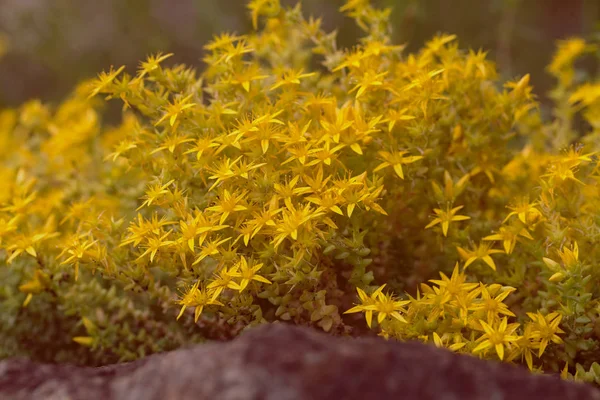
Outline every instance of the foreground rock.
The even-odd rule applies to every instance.
[[[376,338],[352,339],[334,338],[312,330],[280,324],[257,327],[229,343],[215,343],[153,356],[134,363],[98,368],[42,365],[20,360],[0,361],[0,399],[87,400],[95,399],[110,400],[186,400],[191,399],[256,400],[395,399],[413,400],[442,399],[448,400],[503,399],[600,399],[600,393],[594,387],[563,381],[556,377],[531,375],[526,370],[508,365],[482,361],[473,357],[456,355],[444,350],[418,343],[398,343]]]

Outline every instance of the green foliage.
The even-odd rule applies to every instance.
[[[388,339],[424,341],[482,357],[526,364],[532,370],[555,371],[590,367],[591,354],[598,350],[598,258],[598,151],[600,84],[575,72],[575,60],[598,53],[597,45],[574,39],[561,43],[549,70],[557,79],[555,116],[549,121],[542,120],[527,76],[503,84],[485,53],[460,50],[453,35],[438,35],[412,55],[389,42],[389,10],[375,8],[367,0],[350,0],[341,8],[366,34],[353,49],[338,49],[335,34],[321,30],[321,20],[303,17],[300,6],[285,8],[276,0],[252,0],[248,6],[256,32],[246,35],[222,34],[207,45],[206,67],[201,74],[186,66],[162,67],[169,54],[155,54],[142,63],[135,75],[113,68],[79,87],[56,108],[34,101],[0,114],[1,176],[7,187],[0,195],[1,282],[0,287],[0,354],[97,365],[117,360],[128,360],[202,340],[230,338],[249,326],[281,320],[316,327],[337,335],[360,334],[372,328]],[[123,120],[115,128],[103,125],[100,95],[123,102]],[[576,117],[588,123],[583,131],[575,129]]]

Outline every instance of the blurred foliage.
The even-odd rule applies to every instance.
[[[203,53],[202,47],[214,34],[224,31],[246,32],[249,27],[244,0],[105,0],[101,2],[93,0],[3,0],[0,4],[0,34],[5,33],[11,46],[9,52],[0,62],[0,106],[14,106],[32,98],[54,100],[64,97],[80,79],[88,78],[111,65],[125,65],[133,67],[148,54],[159,51],[176,53],[171,62],[199,66]],[[504,78],[508,79],[532,72],[532,83],[539,95],[544,95],[551,85],[551,78],[542,72],[549,61],[555,39],[576,35],[586,37],[600,18],[600,3],[596,0],[546,0],[542,2],[519,0],[379,0],[380,5],[393,7],[394,43],[409,43],[409,50],[413,51],[438,32],[458,34],[464,47],[489,49],[490,58],[497,62]],[[339,28],[338,39],[342,48],[355,43],[360,32],[351,21],[337,13],[341,0],[306,0],[303,5],[305,13],[323,17],[325,29]]]

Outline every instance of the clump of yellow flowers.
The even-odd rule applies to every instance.
[[[275,0],[251,0],[248,5],[255,31],[246,35],[223,33],[206,45],[205,68],[201,73],[188,66],[170,64],[171,54],[152,54],[133,74],[115,67],[82,84],[60,105],[45,105],[36,100],[0,113],[1,175],[0,207],[0,356],[25,355],[43,360],[68,361],[94,365],[130,359],[208,339],[226,339],[255,324],[279,321],[312,326],[337,335],[378,333],[388,339],[425,341],[457,352],[526,365],[529,369],[600,382],[600,367],[591,363],[600,349],[600,275],[599,162],[596,152],[600,146],[600,84],[574,68],[576,60],[598,54],[598,46],[576,38],[562,42],[549,70],[559,81],[551,95],[556,106],[551,118],[543,118],[527,75],[503,84],[485,51],[462,51],[453,35],[437,35],[414,55],[390,42],[389,9],[377,9],[366,0],[348,0],[340,10],[356,21],[366,34],[353,49],[338,49],[335,32],[324,32],[320,19],[304,17],[300,5],[288,9]],[[122,121],[114,126],[103,122],[103,97],[123,103]]]

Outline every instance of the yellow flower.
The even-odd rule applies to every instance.
[[[343,62],[333,69],[333,72],[335,72],[345,68],[352,68],[356,69],[360,68],[362,64],[361,64],[364,59],[369,56],[362,50],[356,49],[355,51],[345,54]],[[368,1],[370,0],[365,0]]]
[[[31,300],[34,294],[38,294],[43,292],[46,288],[50,287],[51,282],[49,277],[46,273],[39,269],[34,270],[34,275],[32,279],[19,286],[19,291],[27,294],[26,298],[23,303],[23,307],[27,307]]]
[[[140,62],[139,71],[137,79],[141,79],[147,74],[151,73],[156,70],[160,69],[160,63],[165,60],[169,58],[174,55],[172,53],[166,54],[159,52],[154,55],[148,56],[147,60],[143,62]]]
[[[11,254],[7,260],[7,264],[11,264],[20,254],[26,253],[33,257],[37,258],[38,256],[36,251],[35,246],[43,240],[48,238],[48,233],[40,233],[36,234],[28,235],[20,234],[10,238],[10,245],[5,248]]]
[[[218,59],[214,63],[214,65],[218,65],[223,62],[228,63],[232,60],[237,58],[241,58],[245,54],[253,52],[254,50],[252,47],[248,46],[244,36],[235,43],[232,42],[226,45],[224,49],[224,54]]]
[[[99,74],[97,79],[92,84],[92,89],[90,93],[88,98],[92,98],[99,93],[105,93],[106,89],[119,74],[124,70],[125,66],[122,66],[114,72],[112,65],[108,72],[103,72]]]
[[[459,269],[459,263],[457,262],[454,267],[453,272],[449,279],[443,272],[440,272],[441,280],[430,280],[430,282],[435,283],[438,287],[442,288],[447,292],[454,296],[458,296],[464,293],[467,293],[480,286],[476,283],[466,283],[467,277],[464,273],[464,271],[461,273]]]
[[[157,235],[162,232],[162,227],[168,225],[174,224],[177,222],[168,220],[164,215],[159,221],[157,214],[153,215],[150,221],[145,220],[142,215],[138,213],[138,218],[137,225],[133,221],[127,230],[130,232],[129,236],[121,242],[120,247],[130,244],[137,247],[150,233]]]
[[[481,342],[473,349],[474,353],[484,352],[493,347],[501,361],[504,359],[505,346],[509,347],[518,339],[518,335],[514,335],[515,330],[518,328],[519,324],[507,324],[507,318],[505,317],[497,324],[490,325],[484,321],[479,321],[485,333],[477,340]]]
[[[244,191],[238,194],[237,192],[231,193],[225,188],[219,197],[219,200],[215,206],[207,207],[206,210],[221,213],[220,224],[223,224],[230,214],[235,212],[247,210],[246,206],[242,204],[247,193],[247,191]]]
[[[456,305],[453,304],[453,295],[444,287],[430,287],[425,284],[421,284],[421,288],[424,294],[423,298],[419,298],[419,304],[430,306],[429,314],[427,317],[427,322],[432,323],[440,318],[444,318],[454,310]]]
[[[233,168],[242,158],[244,156],[240,156],[233,161],[229,158],[224,158],[219,166],[213,167],[208,169],[214,173],[207,179],[216,180],[213,185],[209,188],[209,192],[216,186],[220,183],[237,175],[233,169]]]
[[[516,289],[511,287],[507,288],[502,288],[496,296],[492,297],[488,291],[488,287],[481,283],[480,285],[479,291],[481,295],[481,299],[476,300],[475,304],[469,307],[469,310],[476,311],[482,311],[486,312],[487,322],[492,324],[499,318],[501,314],[508,316],[515,316],[515,314],[509,310],[507,306],[503,302],[504,299]]]
[[[0,245],[2,242],[2,240],[4,236],[17,230],[19,221],[22,217],[18,215],[8,219],[8,220],[4,218],[0,218]]]
[[[367,8],[370,4],[370,0],[346,0],[344,5],[340,7],[339,11],[343,12],[352,11],[363,10]]]
[[[248,129],[248,134],[244,134],[247,138],[242,142],[245,143],[256,141],[256,140],[260,142],[263,155],[268,152],[271,141],[277,143],[281,137],[280,125],[284,125],[284,123],[276,118],[275,117],[283,112],[283,109],[273,114],[268,114],[252,121],[250,129]],[[264,165],[267,163],[263,163],[259,165]],[[247,129],[246,127],[241,129]]]
[[[312,188],[308,187],[301,187],[295,188],[300,178],[301,177],[297,175],[284,185],[276,182],[273,186],[274,190],[281,199],[284,200],[293,198],[295,196],[299,196],[310,192]]]
[[[375,56],[379,56],[383,54],[398,52],[404,49],[406,45],[389,45],[387,40],[383,41],[379,40],[372,40],[365,44],[364,49],[365,54],[371,56],[371,55]]]
[[[545,316],[538,311],[537,313],[526,313],[534,323],[533,331],[531,337],[540,341],[540,344],[538,357],[541,357],[549,343],[552,342],[558,344],[564,343],[558,334],[561,333],[565,333],[559,326],[562,319],[562,315],[556,312],[552,312]]]
[[[203,156],[204,152],[208,152],[212,148],[219,147],[219,144],[214,142],[210,137],[204,137],[202,138],[198,138],[194,147],[184,153],[184,154],[195,153],[198,161]]]
[[[332,211],[340,215],[344,215],[342,210],[338,205],[340,202],[339,196],[333,190],[329,190],[319,196],[314,196],[306,197],[305,199],[310,202],[318,205],[317,211]]]
[[[249,221],[248,220],[248,224],[253,226],[254,228],[250,237],[250,239],[260,232],[265,226],[271,227],[276,226],[275,217],[284,209],[278,207],[279,200],[276,196],[272,196],[270,200],[267,205],[263,206],[263,210],[260,212],[252,212],[252,216],[255,217]]]
[[[218,298],[224,289],[228,288],[233,281],[234,276],[233,274],[237,273],[240,264],[236,263],[235,265],[228,269],[227,267],[223,267],[219,273],[213,275],[213,279],[207,286],[207,290],[213,290],[213,299]]]
[[[109,154],[105,157],[105,160],[112,159],[113,163],[120,156],[121,156],[127,151],[132,149],[137,148],[138,142],[137,140],[128,139],[120,142],[115,149],[115,151]]]
[[[214,221],[208,219],[205,215],[198,211],[193,218],[190,216],[185,220],[180,220],[180,230],[181,236],[179,240],[180,241],[186,242],[191,252],[195,252],[195,241],[196,237],[201,236],[199,245],[201,245],[208,232],[218,231],[230,227],[227,225],[218,225],[214,223]]]
[[[187,103],[193,97],[193,93],[183,98],[175,100],[173,103],[168,104],[165,108],[165,114],[153,125],[157,126],[163,122],[164,120],[169,119],[170,126],[174,125],[179,115],[183,113],[187,109],[196,106],[196,103]]]
[[[199,256],[196,259],[192,265],[195,265],[201,262],[206,257],[215,255],[219,254],[219,246],[228,241],[232,239],[229,237],[222,239],[219,237],[215,238],[215,239],[207,241],[204,243]]]
[[[452,351],[456,351],[462,348],[467,344],[462,337],[457,338],[454,343],[450,344],[448,342],[450,339],[450,335],[446,333],[440,337],[437,332],[433,332],[433,338],[435,346],[439,348],[447,348]],[[443,343],[445,339],[446,343]]]
[[[386,295],[379,291],[374,304],[365,306],[367,310],[375,311],[378,313],[377,320],[380,325],[389,315],[399,321],[407,323],[406,319],[398,311],[407,311],[402,307],[412,302],[409,300],[397,300],[391,293]]]
[[[558,50],[555,54],[552,61],[548,67],[548,70],[555,75],[559,75],[560,73],[565,67],[570,68],[575,59],[589,49],[589,48],[586,44],[585,40],[578,38],[571,38],[569,39],[558,41]]]
[[[377,298],[386,285],[386,283],[377,289],[369,296],[361,289],[356,287],[361,303],[344,312],[344,314],[354,313],[359,312],[365,312],[365,316],[368,327],[371,328],[373,312],[374,311],[371,306],[373,306],[376,304]]]
[[[197,322],[205,306],[214,305],[218,305],[223,306],[223,304],[215,299],[212,292],[202,287],[199,289],[199,282],[194,283],[184,295],[182,299],[177,302],[182,305],[180,312],[177,317],[178,320],[183,314],[187,307],[195,307],[194,317],[194,321]]]
[[[228,287],[238,291],[242,292],[252,280],[269,284],[272,284],[269,280],[257,274],[258,271],[263,267],[263,263],[254,264],[252,259],[249,263],[243,255],[238,264],[237,263],[234,270],[229,272],[229,276],[241,278],[240,284],[232,281],[228,283]]]
[[[548,174],[541,175],[541,177],[548,177],[548,181],[553,185],[561,184],[567,180],[571,180],[581,185],[585,186],[585,183],[576,178],[574,172],[578,171],[577,170],[577,166],[570,163],[560,162],[556,162],[550,166]]]
[[[235,42],[240,40],[245,39],[245,36],[240,36],[229,33],[223,33],[220,35],[214,35],[212,40],[208,44],[204,46],[204,49],[211,51],[224,50],[230,46]]]
[[[293,87],[300,84],[300,79],[311,77],[316,75],[316,73],[303,73],[303,68],[297,71],[293,70],[286,71],[281,78],[278,78],[278,80],[275,84],[271,86],[270,90],[274,90],[281,87],[286,86],[291,86]]]
[[[398,122],[414,120],[416,118],[415,116],[407,115],[408,107],[401,110],[391,109],[387,111],[387,117],[385,122],[388,122],[388,131],[391,132]]]
[[[150,152],[150,154],[154,154],[161,151],[167,149],[172,155],[174,152],[176,147],[184,143],[190,142],[195,140],[186,136],[181,136],[175,135],[168,136],[163,140],[162,144]]]
[[[145,245],[146,249],[137,259],[141,259],[150,253],[150,262],[153,262],[155,256],[159,249],[163,247],[171,245],[175,243],[174,241],[169,241],[165,240],[172,232],[172,230],[167,231],[163,236],[157,235],[157,237],[152,237],[146,238],[147,244]]]
[[[70,239],[67,246],[61,252],[57,257],[57,259],[62,257],[65,253],[70,256],[62,262],[61,265],[68,264],[73,264],[75,269],[74,274],[75,280],[78,281],[79,266],[82,261],[86,261],[94,257],[94,252],[89,249],[98,242],[89,238],[85,239],[85,235],[74,234]]]
[[[508,214],[503,223],[507,221],[512,215],[517,215],[519,219],[522,223],[527,225],[532,219],[537,218],[543,216],[540,210],[537,209],[538,202],[530,203],[529,198],[527,197],[523,197],[517,201],[515,205],[506,207],[513,211]]]
[[[584,105],[589,106],[591,105],[600,99],[600,84],[585,83],[578,88],[569,98],[569,101],[572,105],[580,102]]]
[[[428,229],[438,224],[441,224],[444,236],[447,236],[449,225],[452,221],[458,221],[467,220],[471,218],[463,215],[454,215],[465,206],[458,206],[451,209],[448,205],[447,210],[438,209],[434,209],[434,211],[438,216],[428,224],[424,229]]]
[[[484,241],[502,241],[503,243],[504,249],[507,254],[511,254],[513,252],[518,236],[522,236],[532,240],[535,240],[531,235],[527,229],[521,226],[514,225],[510,227],[500,227],[499,232],[495,234],[487,236],[482,239]]]
[[[385,83],[383,79],[388,73],[387,71],[381,73],[377,73],[372,71],[366,71],[362,77],[359,82],[354,88],[350,90],[349,94],[357,90],[356,96],[356,100],[368,89],[375,86],[381,86]]]
[[[323,136],[319,139],[319,143],[323,141],[329,144],[329,141],[333,141],[335,143],[340,143],[340,136],[348,129],[352,126],[354,122],[348,119],[348,114],[349,108],[346,107],[341,109],[337,108],[335,110],[335,121],[331,121],[327,119],[321,119],[319,122],[323,129]]]
[[[6,211],[11,212],[16,214],[20,214],[25,212],[28,206],[30,206],[37,197],[37,192],[33,192],[28,195],[26,190],[22,190],[24,191],[18,195],[12,197],[12,204],[4,207],[0,208],[0,211]]]
[[[457,39],[457,35],[442,34],[438,34],[432,39],[426,43],[427,49],[433,52],[438,52],[447,44]]]
[[[234,72],[232,76],[229,80],[230,83],[237,85],[241,85],[246,92],[250,92],[250,85],[252,81],[258,80],[262,80],[268,77],[268,75],[260,74],[260,70],[257,64],[252,64],[244,70],[239,72]]]
[[[303,225],[312,219],[318,218],[324,214],[323,212],[314,210],[311,208],[310,204],[306,204],[304,208],[297,209],[291,202],[287,202],[286,207],[283,211],[280,220],[276,222],[275,230],[276,234],[271,242],[276,248],[289,236],[294,240],[298,240],[298,229]]]
[[[590,156],[596,156],[598,152],[593,152],[585,154],[582,154],[584,146],[572,146],[560,157],[562,162],[572,167],[579,166],[583,162],[592,162],[593,160]],[[597,86],[600,88],[600,85]]]
[[[478,246],[472,250],[466,250],[461,247],[457,247],[457,249],[462,258],[466,260],[464,268],[466,268],[472,263],[478,260],[482,260],[491,268],[495,271],[496,270],[496,266],[493,260],[490,255],[503,252],[500,250],[494,249],[490,249],[491,243],[480,242]]]
[[[280,8],[280,4],[279,0],[252,0],[248,2],[247,7],[251,13],[252,22],[254,29],[258,29],[258,17],[261,15],[269,15],[274,14],[279,12]]]
[[[138,207],[136,211],[138,211],[145,206],[151,206],[153,202],[157,201],[162,195],[169,193],[168,187],[175,181],[171,180],[164,184],[157,183],[150,185],[146,192],[145,196],[141,198],[146,200]]]
[[[533,324],[529,323],[526,323],[523,329],[522,335],[514,342],[515,346],[509,355],[506,361],[510,362],[515,358],[520,356],[522,361],[523,357],[530,371],[533,371],[533,349],[539,348],[539,344],[536,339],[532,337],[533,329]]]
[[[423,158],[423,156],[403,156],[409,152],[407,151],[397,151],[393,152],[381,151],[377,153],[385,160],[385,161],[377,166],[373,171],[374,172],[378,171],[384,168],[391,166],[399,177],[404,180],[404,173],[403,175],[402,165],[412,163],[417,161]]]

